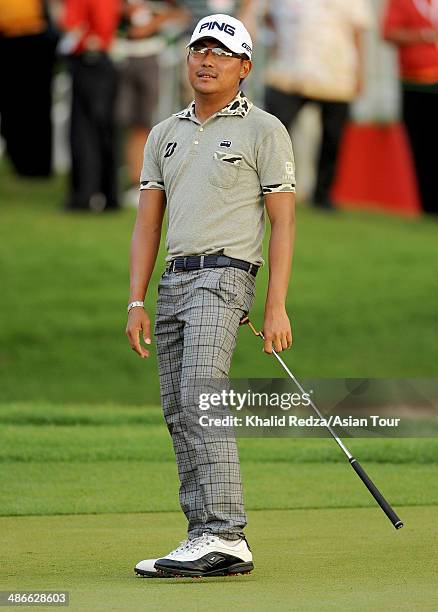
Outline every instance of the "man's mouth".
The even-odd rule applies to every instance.
[[[216,76],[210,73],[201,71],[202,72],[198,72],[197,75],[200,78],[213,79],[217,78]]]

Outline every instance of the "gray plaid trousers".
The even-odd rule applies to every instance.
[[[239,460],[234,434],[224,436],[212,429],[199,427],[199,407],[191,391],[191,379],[227,379],[235,346],[241,317],[250,311],[255,297],[255,278],[248,272],[231,267],[178,272],[164,272],[158,286],[158,300],[154,327],[160,383],[161,399],[165,420],[173,442],[180,482],[179,498],[181,507],[188,521],[188,536],[193,538],[207,531],[228,539],[237,539],[243,536],[243,529],[247,523],[243,502]]]

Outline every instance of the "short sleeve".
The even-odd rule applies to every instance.
[[[149,135],[145,145],[144,152],[143,166],[142,168],[140,180],[140,190],[153,189],[165,190],[164,183],[160,167],[155,138],[154,130],[152,130]]]
[[[273,130],[263,139],[258,148],[257,157],[257,170],[263,194],[279,192],[290,192],[295,193],[295,164],[291,140],[288,132],[283,125]]]
[[[410,26],[406,19],[406,12],[403,3],[398,0],[390,0],[386,2],[385,10],[383,16],[382,25],[383,35],[386,36],[390,30],[403,27]]]

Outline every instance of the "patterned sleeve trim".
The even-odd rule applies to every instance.
[[[163,181],[142,181],[140,185],[140,190],[153,189],[165,190],[164,183]]]
[[[283,184],[277,184],[262,186],[263,194],[275,193],[282,192],[290,192],[295,193],[295,184],[290,183],[287,183]]]

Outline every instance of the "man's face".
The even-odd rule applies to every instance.
[[[188,54],[188,72],[189,80],[195,92],[207,94],[223,93],[234,90],[238,87],[240,79],[245,78],[249,73],[252,65],[250,61],[234,57],[218,57],[209,52],[199,57]],[[219,47],[228,50],[223,44],[216,40],[211,38],[206,38],[193,44],[193,48],[210,48]]]

